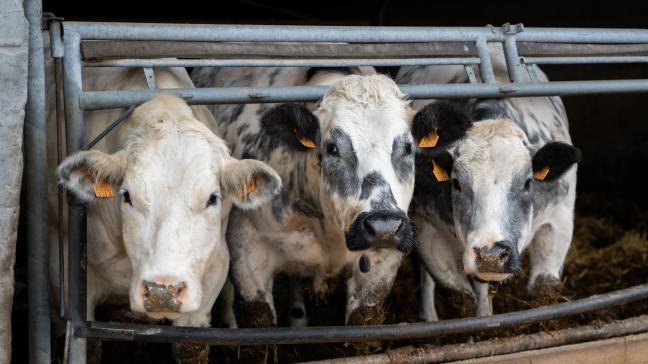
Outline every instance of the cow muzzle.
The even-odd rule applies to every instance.
[[[381,210],[361,213],[355,220],[345,235],[347,248],[352,251],[380,248],[395,248],[403,252],[409,252],[414,244],[413,234],[410,221],[404,212],[400,211]]]
[[[187,285],[185,281],[173,282],[166,282],[151,280],[142,280],[141,296],[144,308],[148,312],[172,312],[177,313],[181,312],[184,298],[186,297]]]
[[[474,263],[476,270],[473,274],[477,279],[484,281],[501,281],[516,273],[520,270],[519,254],[516,245],[508,241],[499,241],[489,246],[477,247],[473,248]]]

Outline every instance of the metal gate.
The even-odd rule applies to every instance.
[[[249,88],[245,87],[112,91],[83,91],[82,68],[89,67],[244,66],[365,66],[435,65],[463,65],[471,82],[466,84],[399,85],[411,98],[508,97],[642,92],[648,91],[648,79],[542,82],[535,75],[535,64],[648,63],[648,30],[524,28],[521,24],[478,28],[430,27],[255,26],[72,22],[54,20],[49,23],[52,55],[58,65],[57,79],[63,82],[68,154],[84,148],[84,111],[137,106],[159,93],[175,93],[191,104],[296,102],[316,100],[324,94],[325,87],[306,86]],[[68,229],[68,304],[65,311],[71,333],[69,351],[70,363],[85,363],[85,339],[161,342],[187,342],[222,345],[327,343],[375,340],[406,340],[516,326],[587,312],[648,298],[648,284],[561,304],[487,317],[455,319],[429,323],[366,326],[241,329],[194,328],[86,321],[86,218],[84,205],[70,198]],[[45,330],[43,322],[49,322],[48,312],[30,314],[30,324],[35,333],[29,336],[35,347],[48,349],[30,355],[31,362],[49,362],[49,329]],[[510,82],[503,83],[496,81],[487,47],[489,43],[502,43]],[[30,263],[47,261],[46,241],[29,241],[38,255]],[[46,293],[31,291],[30,304],[48,307]],[[30,81],[30,88],[43,87],[37,73]],[[41,288],[47,280],[42,269],[30,279],[40,279]],[[40,4],[30,20],[40,20]],[[524,82],[524,72],[529,73],[531,82]],[[478,67],[481,77],[477,77],[473,67]],[[38,222],[27,222],[34,228]],[[173,57],[177,59],[151,59]]]

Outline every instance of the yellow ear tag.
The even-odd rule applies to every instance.
[[[109,184],[104,181],[95,181],[93,184],[93,189],[96,197],[99,198],[106,198],[113,197],[114,195],[112,188]]]
[[[449,180],[449,177],[446,171],[442,168],[433,160],[432,159],[433,169],[433,173],[436,178],[439,182],[443,182]]]
[[[434,130],[420,140],[418,147],[423,148],[432,148],[436,146],[439,140],[438,129],[435,128]]]
[[[545,179],[548,174],[550,170],[549,166],[545,166],[545,167],[539,170],[534,172],[533,177],[534,175],[534,179],[539,180],[541,181]]]
[[[317,148],[314,142],[310,139],[306,137],[299,137],[297,133],[296,129],[294,129],[294,132],[299,142],[304,146],[311,149]]]
[[[246,188],[245,189],[240,191],[239,193],[239,197],[244,197],[255,191],[255,180],[253,177],[247,184]]]

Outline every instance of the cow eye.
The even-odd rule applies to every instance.
[[[210,195],[208,200],[206,204],[206,207],[208,207],[216,205],[218,201],[219,201],[221,197],[220,194],[215,192]]]
[[[408,156],[412,153],[412,143],[409,142],[405,144],[404,151],[405,155]]]
[[[461,188],[460,183],[455,177],[454,179],[453,177],[452,182],[453,189],[459,192],[461,191]]]
[[[132,206],[132,204],[130,196],[128,191],[124,189],[124,190],[121,191],[122,197],[123,195],[124,202]]]
[[[531,179],[527,179],[525,182],[524,186],[524,190],[527,191],[530,189],[531,183]]]
[[[328,143],[326,148],[327,154],[332,155],[338,155],[339,152],[338,149],[337,145],[334,143]]]

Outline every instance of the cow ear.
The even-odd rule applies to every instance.
[[[234,204],[240,208],[245,209],[254,209],[265,203],[269,202],[281,190],[282,184],[281,179],[277,173],[265,163],[255,160],[248,159],[242,160],[232,159],[226,163],[220,176],[220,184],[225,198],[231,198]]]
[[[426,106],[415,115],[412,124],[412,133],[419,148],[427,149],[430,148],[442,148],[464,136],[466,131],[471,125],[471,118],[465,106],[465,102],[451,101],[444,100]]]
[[[316,116],[308,109],[305,106],[297,104],[282,104],[267,111],[261,118],[261,127],[268,138],[275,138],[295,150],[302,151],[308,151],[312,149],[316,149],[320,141],[320,133],[319,122]]]
[[[82,151],[69,156],[61,162],[57,170],[59,182],[69,191],[75,195],[81,201],[87,203],[93,202],[97,198],[108,198],[114,196],[115,190],[121,183],[125,173],[126,167],[126,153],[121,151],[111,155],[95,150]]]
[[[552,181],[560,177],[573,165],[580,162],[581,158],[581,154],[579,149],[571,145],[560,142],[549,142],[534,154],[532,161],[532,166],[534,175],[534,179],[541,181]]]

